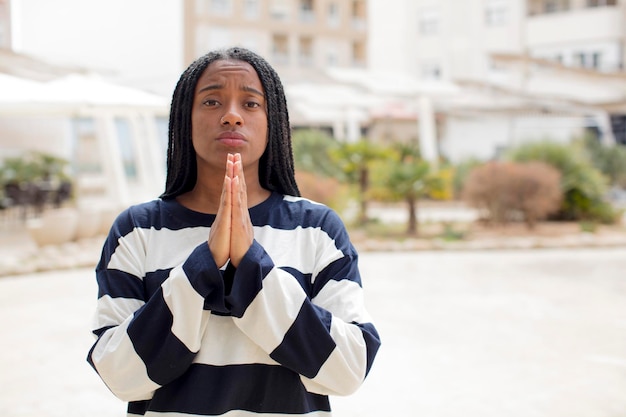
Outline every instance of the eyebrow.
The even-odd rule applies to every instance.
[[[198,93],[206,92],[204,91],[217,90],[221,89],[225,86],[222,84],[212,84],[199,89]],[[252,87],[247,86],[243,86],[241,89],[242,91],[251,93],[261,96],[259,97],[264,97],[264,94],[260,91]]]

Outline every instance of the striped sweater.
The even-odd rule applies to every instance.
[[[327,207],[307,200],[273,193],[266,201],[250,209],[255,239],[238,267],[216,265],[207,244],[209,230],[215,216],[191,211],[173,200],[156,200],[131,207],[117,217],[105,242],[96,273],[99,291],[93,332],[98,338],[88,354],[88,361],[113,393],[128,403],[128,415],[165,416],[284,416],[288,415],[331,416],[328,395],[348,395],[359,387],[368,373],[380,344],[379,337],[365,309],[356,252],[339,217]]]

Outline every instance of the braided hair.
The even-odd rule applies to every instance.
[[[164,199],[172,199],[193,189],[197,180],[197,168],[196,155],[192,142],[191,115],[197,81],[208,66],[213,62],[220,60],[237,60],[246,62],[254,68],[262,84],[267,105],[268,135],[267,146],[259,161],[259,180],[262,187],[268,190],[294,196],[301,196],[296,182],[289,119],[285,94],[280,78],[267,61],[255,53],[244,48],[235,47],[229,49],[210,52],[194,61],[182,74],[173,93],[169,121],[167,160],[167,174],[165,191],[160,197]]]

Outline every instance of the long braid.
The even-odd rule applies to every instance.
[[[296,182],[288,112],[285,94],[281,81],[274,69],[260,56],[244,48],[231,48],[227,50],[210,52],[198,59],[187,68],[180,77],[173,95],[169,123],[169,138],[167,158],[167,170],[166,189],[160,198],[171,199],[194,188],[197,178],[197,164],[191,136],[191,113],[197,81],[208,65],[217,60],[224,59],[232,59],[247,62],[255,69],[263,87],[267,106],[268,130],[268,144],[259,162],[259,179],[262,187],[288,195],[301,196]]]

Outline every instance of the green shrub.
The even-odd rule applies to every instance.
[[[511,151],[509,158],[514,161],[520,162],[539,161],[555,167],[561,174],[561,187],[564,197],[560,210],[550,217],[556,220],[596,220],[605,223],[613,223],[618,217],[618,213],[604,200],[608,189],[608,180],[601,172],[594,167],[583,146],[579,144],[569,144],[569,145],[546,141],[525,144]]]
[[[485,162],[475,158],[471,158],[461,161],[453,166],[454,172],[452,182],[453,194],[454,198],[461,198],[465,183],[470,172],[475,168],[481,165]]]
[[[293,131],[292,138],[292,142],[295,166],[297,170],[310,172],[314,172],[319,177],[325,178],[330,177],[338,178],[341,174],[340,168],[333,161],[330,155],[333,150],[338,148],[340,145],[332,136],[320,130],[306,129],[301,129]]]
[[[617,144],[608,146],[602,144],[595,138],[588,136],[580,140],[588,153],[593,166],[601,172],[608,178],[610,185],[622,188],[626,188],[626,146]]]

